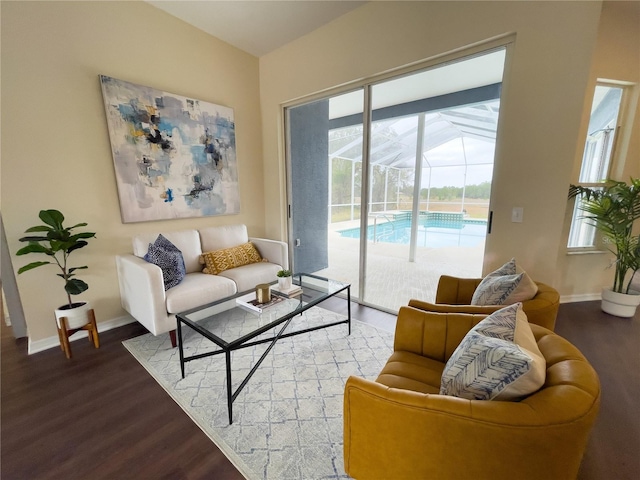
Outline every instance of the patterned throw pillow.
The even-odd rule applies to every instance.
[[[165,291],[179,284],[184,278],[186,274],[186,270],[183,256],[181,251],[166,238],[160,234],[154,243],[148,245],[148,251],[143,258],[148,262],[152,263],[160,267],[162,271],[164,287]]]
[[[471,302],[472,305],[507,305],[531,299],[536,295],[538,288],[534,281],[523,270],[516,267],[515,259],[512,259],[497,270],[489,274],[483,279],[474,292]]]
[[[518,400],[536,391],[544,384],[546,371],[546,361],[540,352],[526,317],[519,303],[495,312],[471,329],[449,359],[442,374],[440,394],[455,396],[472,400]]]
[[[524,275],[525,274],[495,276],[490,274],[483,279],[474,292],[470,305],[503,305],[509,296],[516,290]]]
[[[203,273],[216,275],[226,270],[254,263],[258,263],[264,261],[255,247],[251,242],[247,243],[234,247],[203,253],[201,256],[201,263],[206,264]]]

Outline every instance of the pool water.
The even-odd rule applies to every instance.
[[[472,247],[481,244],[486,236],[486,222],[475,220],[467,220],[450,222],[421,219],[418,227],[417,246],[428,247],[438,247],[457,246]],[[411,220],[397,220],[368,226],[367,239],[378,243],[388,243],[409,245],[411,233]],[[360,227],[337,231],[342,237],[355,238],[360,238]]]

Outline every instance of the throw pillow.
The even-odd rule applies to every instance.
[[[534,281],[528,276],[524,270],[516,266],[515,258],[511,260],[493,272],[489,274],[483,279],[474,292],[471,302],[472,305],[507,305],[531,299],[536,295],[538,288]]]
[[[539,349],[520,303],[495,312],[471,329],[449,359],[442,374],[440,394],[455,396],[472,400],[518,400],[536,391],[544,384],[546,371],[546,362]]]
[[[523,278],[523,274],[495,276],[490,274],[483,279],[474,292],[470,305],[504,305],[508,298],[516,289]]]
[[[148,250],[144,257],[147,262],[155,264],[162,269],[164,287],[165,291],[179,284],[184,278],[186,274],[186,270],[183,256],[181,251],[172,243],[160,234],[154,243],[149,245]]]
[[[262,262],[262,258],[256,248],[251,242],[234,247],[203,253],[201,257],[201,263],[206,264],[203,273],[216,275],[226,270],[254,263]]]
[[[518,267],[518,273],[522,273],[522,278],[516,287],[507,298],[504,302],[505,305],[532,299],[538,293],[538,286],[530,277],[526,272]]]

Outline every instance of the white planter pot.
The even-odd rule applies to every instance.
[[[89,302],[78,302],[73,304],[74,308],[71,308],[67,305],[62,306],[55,310],[56,321],[59,327],[60,325],[60,317],[67,317],[67,329],[74,329],[79,328],[89,323],[88,311],[92,308]]]
[[[290,276],[288,277],[278,277],[278,285],[279,289],[284,290],[290,289],[292,285],[292,277]]]
[[[602,299],[601,308],[604,312],[615,316],[627,318],[634,316],[637,308],[640,303],[640,292],[630,290],[630,294],[626,294],[614,292],[609,288],[602,288]]]

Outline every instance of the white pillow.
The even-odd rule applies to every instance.
[[[472,305],[507,305],[531,299],[536,295],[538,288],[534,281],[528,276],[524,270],[516,266],[515,258],[511,260],[493,272],[489,274],[483,279],[474,292],[471,302]]]
[[[540,352],[521,304],[517,303],[497,311],[479,323],[465,336],[448,361],[442,374],[440,394],[455,396],[472,400],[517,400],[527,396],[536,391],[544,384],[546,373],[546,361]]]

